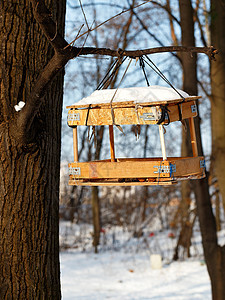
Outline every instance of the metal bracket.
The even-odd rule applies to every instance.
[[[197,108],[196,104],[192,105],[191,106],[191,112],[193,113],[197,113]]]
[[[81,175],[81,171],[80,167],[69,167],[69,175]]]
[[[174,164],[169,164],[171,165],[166,165],[156,166],[152,167],[157,169],[157,170],[153,172],[156,174],[164,173],[165,174],[171,173],[171,174],[176,172],[176,165]]]
[[[200,168],[206,168],[205,160],[200,160]]]
[[[144,114],[139,117],[141,118],[145,121],[148,121],[155,120],[155,117],[153,113],[142,113]]]
[[[76,113],[73,109],[69,114],[68,112],[67,121],[67,122],[80,121],[80,113]]]
[[[139,117],[141,118],[145,121],[158,121],[161,117],[161,113],[162,115],[161,111],[159,111],[155,114],[156,113],[144,113]],[[167,115],[165,118],[166,119],[168,119]]]

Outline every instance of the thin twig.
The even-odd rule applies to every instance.
[[[74,46],[74,44],[78,37],[84,25],[83,23],[77,33],[76,37],[72,46]]]
[[[138,8],[139,7],[143,5],[152,1],[153,0],[150,0],[146,1],[132,8],[127,8],[129,9],[124,10],[116,15],[108,19],[96,26],[92,29],[90,29],[87,31],[81,34],[77,39],[81,37],[89,32],[93,31],[110,21],[123,14],[131,10],[132,9]],[[64,49],[65,49],[70,46],[70,45],[74,43],[74,41],[73,41],[67,45]]]
[[[88,25],[87,19],[83,8],[81,0],[79,0],[80,6],[85,20],[87,28],[88,28],[88,32],[90,29]]]
[[[85,38],[85,39],[82,46],[80,50],[80,52],[78,52],[77,56],[79,56],[82,50],[83,49],[89,35],[91,31],[91,29],[94,23],[94,20],[87,35]],[[78,38],[79,38],[79,37],[78,36]]]

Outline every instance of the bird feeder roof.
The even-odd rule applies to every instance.
[[[177,91],[171,88],[160,86],[151,86],[147,87],[133,87],[129,88],[109,89],[97,90],[93,92],[90,96],[84,98],[70,106],[66,108],[80,108],[90,106],[108,106],[111,101],[113,106],[122,103],[125,105],[134,104],[150,104],[154,105],[161,104],[165,104],[171,102],[179,102],[183,100],[184,97],[187,101],[193,100],[200,97],[190,96],[185,92],[181,90],[177,89]]]

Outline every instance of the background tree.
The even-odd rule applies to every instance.
[[[225,25],[225,4],[224,0],[219,1],[211,0],[211,41],[214,46],[219,50],[219,54],[217,60],[211,63],[211,89],[212,95],[211,100],[212,140],[212,163],[215,169],[215,174],[218,180],[219,187],[223,200],[223,207],[225,212],[225,178],[224,174],[225,162],[225,128],[224,124],[225,116],[225,79],[225,42],[224,31],[223,29]]]
[[[209,274],[211,281],[213,299],[224,299],[225,295],[225,291],[223,287],[223,283],[225,279],[223,270],[223,260],[225,259],[222,248],[218,245],[217,238],[215,218],[212,211],[211,202],[207,178],[193,182],[195,192],[198,212],[202,237],[204,253]],[[180,0],[181,27],[182,31],[182,44],[185,46],[195,46],[193,11],[191,1]],[[196,56],[191,57],[186,54],[182,54],[182,62],[184,73],[184,89],[191,94],[197,94],[197,79]],[[200,123],[199,116],[195,123],[198,141],[198,150],[200,155],[203,155],[202,144],[201,146]],[[193,74],[190,78],[189,74]],[[220,260],[220,259],[222,259],[222,265]]]

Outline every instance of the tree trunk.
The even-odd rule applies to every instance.
[[[219,51],[219,54],[216,60],[211,63],[211,84],[212,98],[211,107],[212,129],[212,158],[214,163],[216,178],[217,176],[220,192],[222,196],[224,212],[225,212],[225,178],[224,174],[225,164],[225,128],[224,124],[225,116],[225,51],[225,37],[224,33],[225,23],[225,4],[224,0],[219,1],[217,0],[211,0],[211,37],[212,45],[216,47]]]
[[[100,222],[100,202],[98,194],[98,187],[94,186],[91,188],[92,194],[92,206],[93,224],[94,233],[93,240],[93,244],[95,251],[95,253],[98,253],[98,247],[100,239],[100,231],[101,227]]]
[[[0,2],[1,19],[0,30],[1,89],[0,94],[0,197],[0,295],[0,299],[61,299],[60,284],[58,226],[58,211],[61,129],[61,113],[63,89],[63,73],[59,74],[50,86],[33,126],[26,143],[15,139],[20,128],[15,128],[17,116],[21,113],[14,110],[14,106],[20,101],[29,102],[29,96],[35,80],[40,72],[52,56],[53,52],[33,16],[29,1],[21,1],[9,0]],[[64,31],[65,1],[47,1],[53,13],[58,25],[58,29],[62,35]]]
[[[197,209],[202,237],[203,248],[207,267],[211,281],[213,300],[220,300],[225,299],[225,288],[224,284],[225,280],[225,248],[218,245],[217,238],[215,217],[214,216],[212,210],[209,192],[208,182],[207,178],[195,181],[193,184],[197,205]],[[191,1],[184,0],[180,0],[180,10],[182,34],[182,45],[195,46],[194,34],[193,11]],[[184,88],[189,94],[193,95],[197,94],[197,83],[196,60],[195,54],[191,61],[191,57],[182,58],[184,70]],[[198,142],[198,149],[199,155],[203,155],[200,131],[200,122],[199,118],[195,118],[196,135]]]
[[[99,194],[98,195],[99,190],[97,186],[92,186],[91,189],[92,205],[93,225],[94,232],[93,243],[95,249],[95,253],[99,252],[98,251],[97,247],[98,247],[100,240],[101,220],[101,207],[100,203]],[[94,156],[95,160],[99,160],[101,151],[104,134],[104,126],[100,126],[97,130],[96,137],[96,147]]]
[[[221,225],[220,210],[220,195],[218,190],[216,193],[215,199],[216,197],[215,201],[216,211],[216,223],[217,231],[220,231],[221,229]]]
[[[196,60],[196,53],[191,56],[187,53],[182,53],[181,56],[183,71],[183,89],[191,95],[197,95],[197,83]],[[180,4],[181,25],[182,35],[182,45],[188,45],[195,46],[194,32],[193,19],[193,14],[191,4],[189,1],[183,1],[183,0],[179,2]],[[183,219],[182,226],[180,234],[180,238],[185,239],[182,236],[185,229],[187,223],[191,223],[188,219],[190,215],[189,209],[190,205],[191,191],[190,181],[185,181],[187,182],[182,182],[181,186],[182,190],[181,194],[182,198],[182,215]],[[190,135],[189,124],[186,122],[187,130],[182,126],[182,142],[181,153],[183,157],[189,156],[188,157],[192,156],[192,149],[190,139]],[[192,237],[185,234],[184,236],[187,238],[188,242],[186,242],[187,248],[188,246],[187,253],[189,253],[189,249],[191,238]],[[192,233],[192,231],[189,232]]]
[[[177,243],[176,247],[175,248],[173,258],[174,260],[178,260],[181,255],[181,253],[179,253],[179,249],[182,247],[183,252],[182,254],[183,258],[182,256],[183,260],[186,254],[187,257],[191,257],[190,250],[191,244],[191,240],[196,217],[196,212],[194,211],[190,212],[190,210],[187,217],[188,221],[186,220],[183,221],[182,226]]]
[[[212,292],[212,296],[213,300],[225,300],[225,288],[224,284],[225,280],[225,247],[220,247],[217,242],[216,225],[215,218],[213,214],[209,194],[205,192],[207,188],[203,186],[208,184],[206,180],[198,180],[198,184],[199,184],[201,188],[197,190],[197,208],[202,238],[202,242],[203,246],[205,259],[207,267],[211,282]]]

